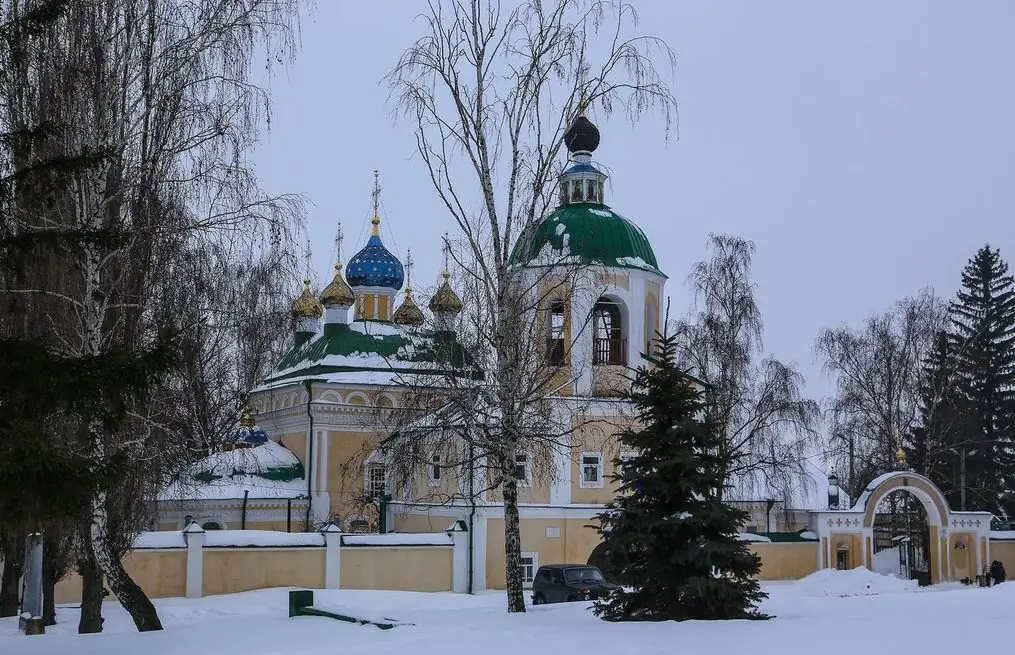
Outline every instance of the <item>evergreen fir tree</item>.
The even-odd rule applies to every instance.
[[[968,448],[964,403],[959,393],[956,371],[956,359],[953,355],[952,338],[945,330],[937,335],[934,347],[925,359],[920,390],[920,413],[921,425],[913,431],[907,449],[907,460],[915,471],[928,477],[943,491],[952,507],[958,509],[963,501],[961,494],[961,479],[964,453]]]
[[[953,331],[953,349],[959,388],[966,410],[964,426],[969,447],[965,449],[965,467],[960,486],[966,493],[968,510],[1006,511],[1002,499],[1015,483],[1010,473],[1015,465],[1011,430],[1015,427],[1015,295],[1015,283],[998,251],[986,245],[977,252],[962,271],[962,287],[950,308]]]
[[[725,482],[722,472],[731,464],[720,454],[720,439],[701,419],[704,407],[700,396],[676,363],[676,344],[670,335],[657,339],[657,351],[649,366],[638,369],[627,398],[637,410],[639,425],[621,434],[622,449],[638,453],[618,466],[619,495],[598,518],[604,560],[615,573],[619,588],[595,604],[595,613],[607,620],[663,620],[768,618],[756,610],[756,604],[765,597],[755,577],[760,571],[760,560],[737,535],[748,513],[722,503],[720,494]]]

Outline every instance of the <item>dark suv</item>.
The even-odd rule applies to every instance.
[[[532,584],[532,598],[535,605],[550,603],[590,600],[606,596],[616,585],[606,581],[600,569],[595,566],[558,564],[543,566],[538,569]]]

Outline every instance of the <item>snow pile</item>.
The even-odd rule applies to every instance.
[[[794,583],[793,587],[797,592],[807,596],[837,597],[860,596],[915,592],[919,587],[916,580],[906,580],[873,572],[863,567],[858,567],[852,570],[822,569]]]
[[[899,546],[885,549],[874,554],[874,571],[883,575],[894,575],[902,571],[901,556],[901,552]]]
[[[736,536],[742,541],[745,541],[755,543],[771,543],[771,539],[765,536],[751,533],[740,533]]]

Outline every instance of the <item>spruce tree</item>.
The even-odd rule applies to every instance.
[[[1015,427],[1015,304],[1015,283],[997,249],[992,249],[988,244],[979,250],[962,271],[962,287],[950,308],[954,357],[960,395],[966,405],[964,427],[969,447],[964,449],[965,461],[959,484],[968,504],[960,509],[1004,512],[1015,508],[1005,507],[1004,496],[1015,483],[1009,473],[1015,465],[1011,430]]]
[[[638,424],[620,435],[621,449],[638,453],[617,466],[620,474],[613,477],[620,483],[617,497],[598,518],[604,559],[621,587],[596,603],[595,613],[608,621],[768,618],[756,610],[757,602],[766,597],[755,578],[760,570],[760,560],[737,535],[748,514],[722,502],[720,493],[725,483],[722,472],[729,468],[718,435],[702,421],[704,406],[701,396],[677,365],[675,337],[661,336],[649,367],[638,368],[627,398],[637,410]]]
[[[966,441],[968,433],[964,422],[966,418],[965,404],[959,392],[956,367],[957,363],[952,346],[952,338],[947,331],[940,331],[935,340],[935,344],[924,360],[920,386],[920,426],[914,429],[907,452],[907,460],[915,471],[928,477],[943,491],[952,507],[959,509],[963,503],[960,482],[963,470],[965,453],[971,444]]]

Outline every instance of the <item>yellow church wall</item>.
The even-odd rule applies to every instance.
[[[573,444],[571,460],[571,502],[579,504],[604,504],[613,500],[616,494],[617,484],[611,477],[618,472],[614,461],[620,454],[621,446],[618,439],[619,433],[632,423],[632,419],[625,417],[609,417],[588,422],[575,428],[572,436]],[[583,452],[592,452],[601,454],[603,465],[603,488],[582,488],[581,456]]]
[[[340,581],[343,589],[374,589],[428,592],[451,591],[453,549],[449,547],[377,547],[361,548],[347,547],[342,550]]]
[[[1010,581],[1015,575],[1015,541],[1008,541],[990,540],[990,559],[986,563],[989,567],[990,561],[997,560],[1003,562]]]
[[[380,437],[377,433],[361,432],[341,432],[329,431],[327,435],[327,472],[326,489],[329,493],[332,515],[337,514],[343,521],[350,515],[363,515],[371,518],[376,515],[376,509],[373,504],[365,501],[365,482],[363,461],[376,449]]]
[[[131,552],[123,560],[124,567],[133,580],[141,587],[150,598],[180,597],[185,595],[186,575],[186,551],[144,550]],[[81,577],[75,572],[69,574],[56,585],[55,600],[57,604],[81,602]]]
[[[611,273],[607,274],[599,273],[596,277],[597,283],[603,285],[611,285],[622,288],[626,290],[630,290],[630,276],[626,274],[621,274]]]
[[[977,538],[975,533],[949,532],[948,537],[948,550],[950,557],[950,575],[952,580],[960,580],[967,577],[971,578],[980,573],[976,566],[976,558]],[[994,545],[992,542],[992,551]]]
[[[809,543],[749,543],[750,550],[761,557],[761,569],[758,579],[763,581],[778,580],[797,580],[818,571],[818,561],[819,545],[817,541]],[[854,545],[858,549],[860,544],[857,540]]]
[[[621,397],[630,386],[630,382],[626,377],[631,373],[626,366],[601,365],[592,367],[592,394],[601,397]]]
[[[453,519],[446,516],[433,516],[426,514],[395,514],[393,521],[393,531],[397,533],[432,533],[445,531],[451,526]]]
[[[538,565],[559,564],[585,564],[593,550],[601,541],[595,529],[587,526],[595,523],[594,519],[562,519],[521,519],[520,524],[521,551],[538,553]],[[487,523],[486,552],[486,584],[489,589],[505,589],[506,583],[504,548],[504,519],[489,519]],[[549,538],[548,534],[559,534]]]
[[[325,548],[288,549],[277,548],[273,549],[205,549],[203,555],[203,595],[226,594],[265,588],[294,586],[314,589],[323,587],[325,578]]]

